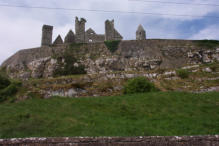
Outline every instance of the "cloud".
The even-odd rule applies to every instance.
[[[30,19],[26,19],[18,20],[9,18],[0,14],[0,19],[5,21],[3,22],[5,23],[1,23],[0,26],[1,27],[0,32],[0,55],[1,53],[0,59],[0,63],[7,58],[12,55],[17,51],[21,49],[34,47],[39,46],[41,37],[41,32],[39,31],[41,28],[42,22],[36,20]]]
[[[192,38],[197,39],[211,38],[218,39],[216,20],[198,17],[179,17],[168,15],[149,15],[125,13],[112,13],[100,12],[78,11],[51,10],[20,8],[15,8],[1,7],[0,12],[0,21],[1,19],[0,27],[0,63],[18,50],[25,48],[30,48],[40,46],[41,36],[41,28],[43,24],[54,25],[53,41],[59,33],[63,39],[70,29],[74,30],[74,22],[75,16],[87,18],[86,29],[92,27],[97,33],[104,34],[104,21],[107,19],[115,19],[115,27],[124,37],[124,39],[135,39],[135,32],[139,24],[142,24],[146,30],[148,38],[171,38],[188,39]],[[219,11],[218,7],[200,6],[178,5],[170,5],[155,3],[131,2],[128,0],[72,0],[64,0],[60,1],[56,0],[39,0],[35,1],[25,0],[20,1],[14,0],[0,0],[1,4],[7,3],[13,5],[37,6],[50,7],[68,8],[77,9],[87,9],[113,11],[130,11],[152,13],[160,13],[180,15],[190,15],[207,16],[211,15],[219,17]],[[203,0],[195,0],[191,3],[207,3]],[[208,3],[217,3],[217,0],[209,0]],[[189,2],[185,0],[177,0],[174,2]],[[214,27],[211,23],[215,23]],[[184,32],[188,30],[187,34]],[[166,0],[159,0],[162,1]]]
[[[201,30],[196,34],[193,35],[189,38],[192,39],[207,39],[211,40],[209,39],[215,40],[219,40],[219,30],[217,25],[210,25],[212,26],[208,26],[208,27]]]

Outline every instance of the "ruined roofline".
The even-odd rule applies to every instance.
[[[79,19],[77,16],[75,19],[75,32],[72,31],[69,35],[69,32],[64,38],[58,37],[58,44],[55,40],[53,44],[52,42],[53,26],[47,25],[43,25],[42,30],[42,37],[41,46],[47,46],[59,44],[57,45],[59,45],[63,43],[97,43],[106,41],[117,40],[121,40],[125,41],[122,36],[117,30],[114,25],[114,19],[110,20],[108,18],[105,22],[105,33],[103,34],[99,34],[95,32],[92,28],[85,30],[85,23],[87,22],[86,19],[82,18]],[[146,32],[143,26],[143,25],[140,24],[137,28],[136,32],[136,36],[135,40],[181,40],[187,40],[185,39],[155,39],[157,38],[151,39],[147,39],[146,36]],[[65,39],[66,37],[69,39]],[[129,41],[131,40],[126,40]]]
[[[72,42],[79,43],[87,43],[104,42],[104,40],[122,40],[123,38],[121,34],[114,28],[114,20],[106,20],[105,23],[105,34],[98,34],[91,28],[90,28],[85,31],[85,23],[88,21],[84,18],[81,18],[75,17],[75,32],[72,31],[74,35],[69,35],[71,36],[67,38],[71,41],[65,41],[65,39],[63,41],[62,38],[59,36],[57,36],[55,41],[52,44],[53,38],[52,39],[53,30],[53,26],[47,25],[43,25],[42,30],[42,35],[41,46],[57,45],[64,43],[68,42],[69,43],[74,43]],[[107,25],[111,26],[107,28],[106,25]],[[68,34],[67,34],[65,38],[67,37]],[[89,34],[89,38],[88,36]],[[111,30],[108,30],[109,29]]]

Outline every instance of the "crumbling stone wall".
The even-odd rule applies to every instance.
[[[38,138],[8,139],[0,139],[0,145],[5,146],[11,145],[22,146],[26,145],[31,146],[48,146],[53,145],[58,146],[62,145],[69,146],[219,146],[219,135],[214,135],[216,136],[184,136],[180,137],[176,136],[168,137],[161,136],[141,137],[80,137],[72,138],[68,137],[64,138]]]
[[[111,40],[122,40],[123,38],[119,33],[114,27],[114,20],[108,21],[110,20],[106,20],[105,23],[105,39],[106,41]]]
[[[88,43],[89,43],[104,42],[105,38],[105,36],[100,34],[96,34],[96,33],[93,29],[89,28],[85,33],[85,42]]]
[[[87,73],[90,74],[105,73],[117,71],[146,71],[153,70],[161,68],[171,69],[172,68],[179,68],[191,64],[211,63],[212,62],[219,61],[219,48],[204,48],[195,44],[194,41],[178,40],[151,40],[141,40],[121,41],[116,51],[112,53],[107,47],[104,43],[91,43],[80,45],[73,49],[72,55],[77,58],[79,64],[84,65]],[[51,46],[29,49],[22,50],[17,53],[5,61],[2,66],[7,68],[9,74],[12,78],[15,77],[22,78],[23,75],[27,76],[28,73],[30,77],[36,78],[39,77],[50,77],[52,73],[57,65],[57,58],[53,58],[53,56],[57,56],[61,59],[63,58],[63,54],[68,47],[69,49],[69,45],[65,44],[60,45]],[[35,72],[38,68],[45,69],[39,72]],[[62,60],[63,64],[66,60]]]
[[[47,46],[52,44],[52,38],[53,30],[53,26],[45,25],[43,25],[42,30],[42,37],[41,46]]]
[[[65,43],[65,44],[76,43],[94,43],[103,42],[106,40],[122,40],[123,38],[119,32],[114,28],[114,20],[111,21],[107,20],[105,24],[106,24],[105,29],[106,34],[96,34],[95,31],[90,28],[85,32],[85,27],[86,19],[82,18],[81,17],[80,21],[78,17],[76,17],[75,22],[75,34],[71,29],[65,37],[64,40],[64,42],[59,34],[58,36],[53,43],[53,45],[59,45]],[[45,25],[43,25],[42,30],[42,35],[41,46],[48,46],[52,44],[52,40],[53,26]]]

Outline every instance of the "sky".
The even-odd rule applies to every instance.
[[[87,20],[86,29],[92,27],[98,34],[104,34],[104,23],[107,19],[111,20],[114,19],[115,23],[115,27],[126,40],[130,40],[135,39],[136,30],[139,24],[142,24],[146,31],[146,37],[149,39],[157,38],[162,39],[192,39],[196,40],[201,39],[210,39],[219,40],[219,0],[162,0],[105,0],[18,0],[0,0],[0,64],[6,59],[21,49],[39,47],[41,43],[41,37],[42,25],[46,24],[54,26],[53,35],[53,41],[59,33],[64,38],[67,33],[71,28],[74,32],[74,22],[76,16],[85,18]],[[79,9],[99,10],[110,11],[118,11],[113,13],[107,12],[84,11],[74,10],[42,9],[5,7],[5,5],[23,6],[30,7],[43,7],[56,8]],[[164,2],[186,3],[199,4],[215,4],[213,5],[198,5],[161,3]],[[124,12],[141,12],[139,13],[122,13]],[[160,15],[162,14],[169,14],[167,15]]]

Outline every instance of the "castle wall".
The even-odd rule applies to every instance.
[[[86,34],[85,41],[85,43],[93,43],[104,42],[105,39],[105,35],[91,34],[93,35],[89,34]]]
[[[162,68],[166,68],[170,69],[179,68],[191,64],[198,64],[219,61],[219,49],[215,48],[210,48],[202,46],[197,45],[197,43],[193,41],[185,40],[146,40],[139,40],[121,41],[116,51],[112,53],[103,42],[99,43],[92,43],[84,44],[80,45],[77,49],[72,49],[72,54],[74,54],[86,68],[88,74],[105,73],[115,71],[147,71]],[[48,73],[44,72],[52,72],[51,68],[48,68],[49,64],[56,66],[56,61],[50,56],[58,56],[63,57],[63,53],[65,49],[69,47],[66,43],[62,45],[47,47],[43,47],[32,49],[28,49],[22,50],[15,54],[4,62],[1,66],[9,68],[14,71],[9,73],[14,73],[10,76],[19,76],[25,72],[30,74],[30,70],[37,71],[37,68],[45,68],[46,71],[37,72],[38,76],[32,75],[33,78],[44,76],[42,77],[49,77]],[[26,72],[25,67],[29,68]],[[48,64],[44,61],[47,60]],[[46,74],[45,76],[41,74]]]
[[[41,46],[47,46],[52,44],[52,38],[53,30],[53,26],[45,25],[43,25],[42,30],[42,35]]]
[[[23,146],[23,145],[36,146],[34,145],[41,146],[51,145],[58,146],[62,145],[69,146],[100,146],[218,146],[219,144],[219,136],[215,134],[215,136],[166,136],[136,137],[80,137],[52,138],[28,138],[0,139],[0,145],[10,145]]]

